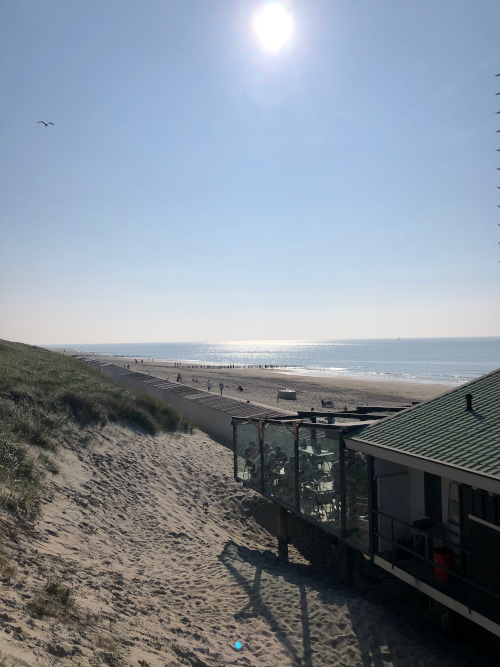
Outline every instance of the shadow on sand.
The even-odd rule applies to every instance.
[[[229,540],[218,558],[235,579],[239,587],[248,597],[248,602],[235,616],[236,621],[248,621],[260,619],[281,643],[288,654],[292,664],[302,667],[318,667],[340,664],[360,664],[364,667],[405,664],[426,666],[435,659],[441,665],[470,665],[479,656],[472,646],[452,642],[441,636],[430,618],[424,598],[418,591],[403,585],[361,558],[355,568],[359,582],[353,589],[340,585],[332,569],[306,563],[285,563],[270,551],[253,550]],[[481,664],[492,665],[486,656],[480,656]]]
[[[351,645],[356,634],[358,648],[362,655],[362,664],[382,666],[392,659],[388,646],[380,647],[376,635],[366,639],[366,627],[360,627],[359,636],[356,630],[358,615],[368,613],[368,609],[361,609],[354,593],[338,584],[330,577],[329,585],[319,571],[305,564],[286,564],[270,551],[262,552],[238,545],[231,541],[227,543],[218,560],[230,571],[240,587],[248,596],[248,602],[235,616],[235,620],[262,619],[286,650],[292,663],[304,667],[317,667],[328,664],[336,664],[335,656],[340,657],[348,647],[343,642]],[[324,612],[318,615],[318,601]],[[310,604],[316,609],[311,616]]]

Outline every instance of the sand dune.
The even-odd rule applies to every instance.
[[[44,507],[44,518],[33,533],[8,548],[19,565],[17,579],[3,582],[0,606],[0,650],[22,660],[28,665],[133,665],[142,667],[240,665],[259,667],[349,665],[476,665],[473,652],[440,638],[419,621],[417,593],[379,571],[361,571],[352,590],[339,585],[332,570],[313,565],[296,549],[291,547],[289,565],[278,560],[276,540],[261,526],[272,516],[270,504],[232,480],[232,454],[202,433],[150,437],[119,426],[108,426],[102,431],[92,430],[90,444],[85,450],[64,452],[61,474],[54,478],[58,489],[54,499]],[[74,590],[82,621],[63,623],[50,618],[32,619],[25,606],[50,575],[59,577]],[[233,647],[237,640],[243,644],[240,652]]]

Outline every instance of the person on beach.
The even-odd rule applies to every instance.
[[[212,391],[211,390],[212,385],[210,379],[207,382],[207,387],[208,391]]]
[[[220,394],[222,395],[224,387],[224,385],[221,381],[219,385],[220,390]]]

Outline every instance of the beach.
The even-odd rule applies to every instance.
[[[16,530],[4,515],[0,556],[4,569],[0,602],[0,662],[4,665],[36,665],[136,667],[219,666],[273,667],[382,666],[412,667],[493,665],[474,645],[454,643],[439,633],[440,614],[430,611],[426,597],[373,564],[367,557],[355,552],[353,586],[342,585],[337,575],[336,539],[298,518],[293,526],[288,563],[278,557],[276,505],[234,480],[232,451],[198,430],[148,436],[141,428],[109,423],[82,427],[78,442],[65,444],[64,429],[60,433],[61,446],[54,456],[59,470],[50,476],[51,493],[47,493],[40,521],[25,531]],[[293,407],[314,407],[320,397],[351,407],[366,404],[382,405],[430,398],[445,387],[371,382],[350,379],[302,377],[268,369],[194,369],[150,361],[136,364],[132,368],[174,380],[179,372],[185,384],[224,383],[225,395],[243,394],[260,403],[270,402],[280,387],[298,391]],[[72,604],[61,617],[33,611],[34,600],[54,581],[71,592]],[[130,360],[115,359],[122,366]]]
[[[353,410],[356,406],[395,405],[408,405],[414,402],[427,400],[448,391],[451,387],[447,385],[379,379],[368,379],[353,377],[328,376],[316,377],[303,374],[300,369],[289,371],[279,368],[255,368],[201,367],[195,364],[183,364],[173,361],[146,360],[136,363],[134,358],[112,357],[97,354],[94,358],[124,366],[130,366],[130,369],[175,381],[180,373],[183,384],[207,391],[207,382],[211,381],[211,391],[220,393],[219,384],[223,384],[223,396],[276,407],[278,390],[289,389],[296,391],[296,400],[279,400],[280,410],[289,410],[293,413],[298,410],[322,410],[321,400],[332,401],[336,411]],[[237,391],[240,386],[244,391]]]
[[[334,552],[320,549],[313,532],[304,542],[304,549],[289,546],[289,564],[277,558],[277,542],[272,533],[273,504],[234,481],[232,452],[201,432],[152,436],[117,424],[88,429],[89,446],[60,452],[61,473],[54,479],[55,497],[44,505],[43,518],[33,531],[10,542],[9,555],[15,562],[20,576],[3,582],[0,606],[0,650],[27,665],[170,667],[185,666],[310,667],[374,665],[421,667],[492,664],[470,646],[449,641],[438,633],[439,618],[429,616],[427,603],[419,593],[361,558],[356,562],[353,588],[341,585],[336,577]],[[25,601],[51,577],[57,577],[72,590],[80,619],[78,623],[28,615]]]

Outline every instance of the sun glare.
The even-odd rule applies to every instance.
[[[270,2],[263,7],[255,16],[253,22],[253,27],[258,39],[266,50],[271,53],[276,53],[282,49],[292,36],[294,28],[292,17],[281,2]]]

